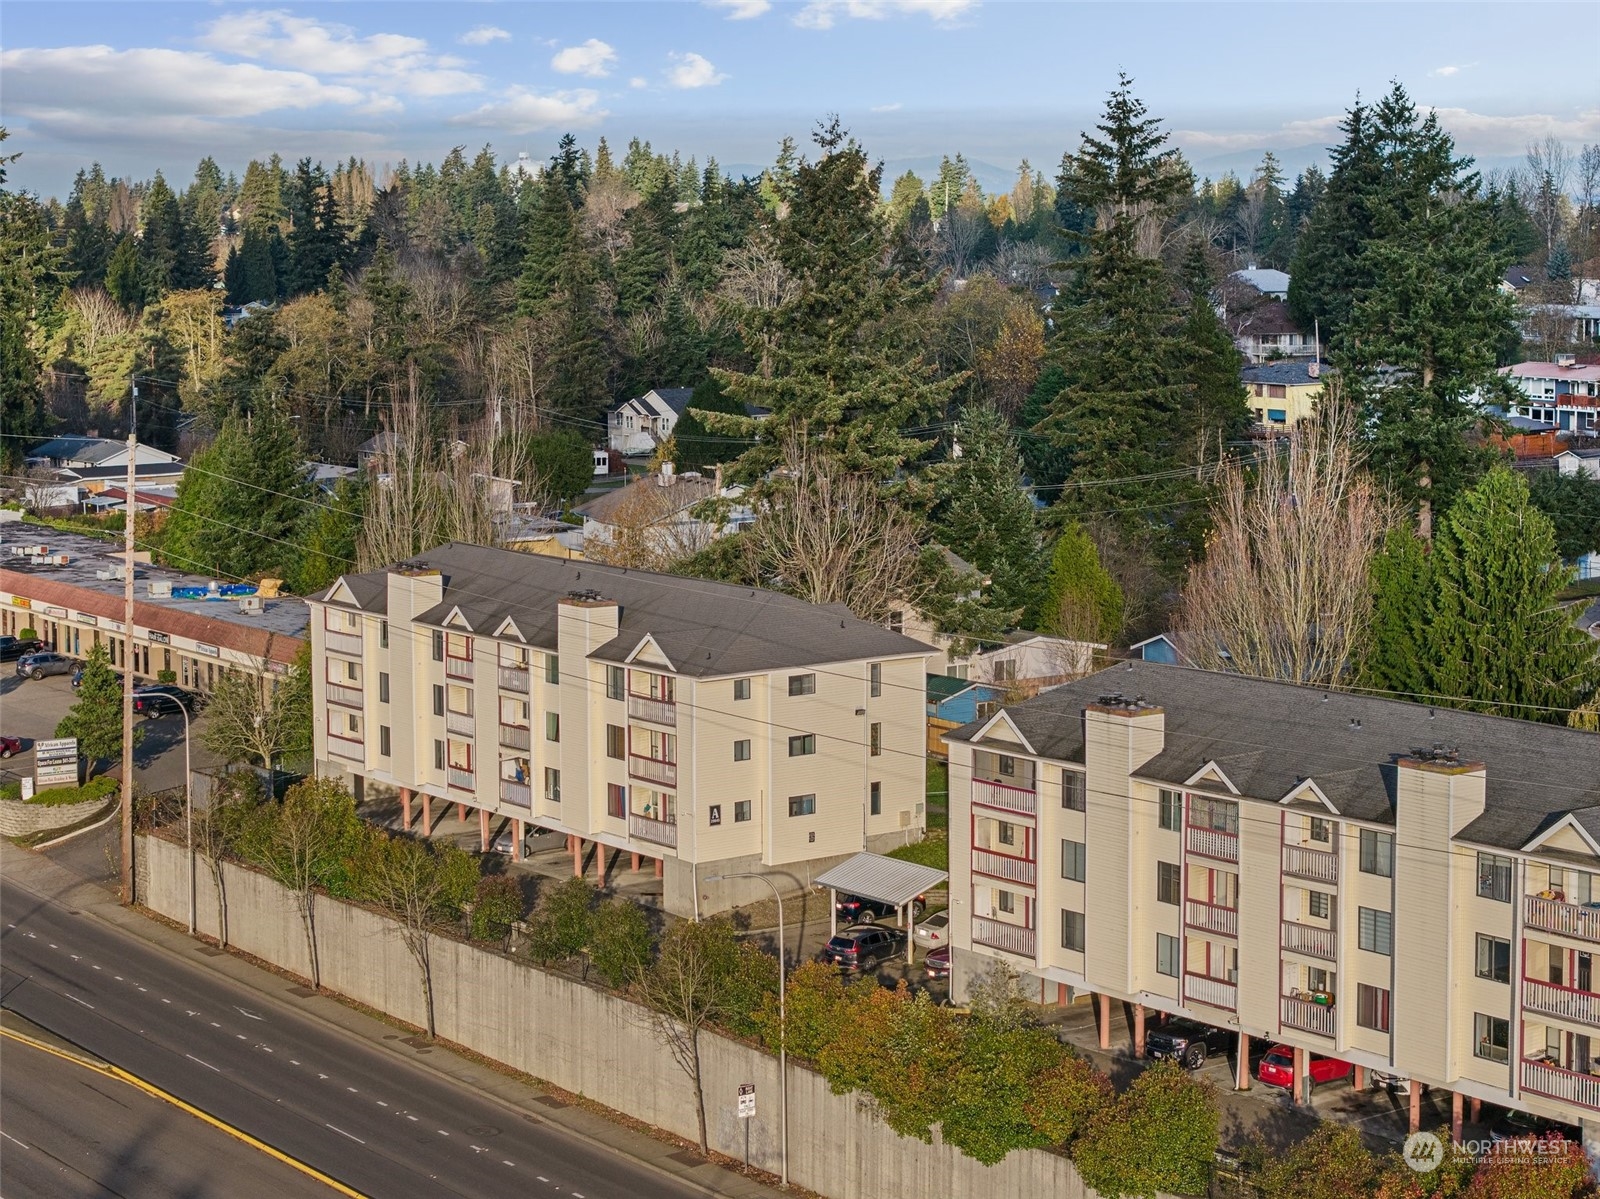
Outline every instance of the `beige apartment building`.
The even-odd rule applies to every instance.
[[[1175,1013],[1297,1049],[1303,1077],[1308,1054],[1333,1056],[1372,1070],[1451,1091],[1458,1134],[1462,1113],[1488,1101],[1583,1125],[1587,1142],[1600,1126],[1600,736],[1558,727],[1138,661],[1117,665],[949,733],[952,938],[956,994],[997,959],[1027,976],[1045,1003],[1096,995],[1103,1043],[1109,1040],[1112,1004],[1131,1004],[1136,1048],[1148,1019]],[[1422,1087],[1410,1086],[1413,1121]]]
[[[580,872],[591,848],[655,861],[668,909],[681,915],[714,911],[770,894],[759,880],[706,881],[717,876],[757,871],[796,891],[820,870],[864,849],[883,850],[921,837],[924,827],[924,663],[930,647],[852,617],[841,607],[812,605],[777,592],[452,543],[385,570],[343,577],[311,604],[318,769],[399,790],[408,827],[415,804],[429,821],[436,800],[475,810],[486,845],[491,825],[510,821],[516,853],[529,826],[564,833]]]

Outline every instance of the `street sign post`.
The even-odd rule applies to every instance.
[[[78,742],[76,738],[40,740],[35,743],[35,784],[38,789],[63,786],[77,786],[79,781],[79,761]]]
[[[754,1083],[746,1083],[738,1085],[737,1100],[737,1116],[744,1124],[744,1163],[749,1166],[750,1121],[756,1116],[756,1089]]]

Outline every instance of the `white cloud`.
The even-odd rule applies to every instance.
[[[629,87],[635,89],[645,89],[648,85],[648,81],[645,77],[639,76],[630,77],[629,83]]]
[[[708,7],[727,10],[728,20],[745,20],[760,17],[771,9],[771,0],[703,0]]]
[[[977,0],[810,0],[793,18],[794,24],[803,28],[822,30],[832,28],[838,18],[880,20],[893,16],[924,15],[938,24],[951,24],[977,7]]]
[[[872,106],[870,111],[874,113],[889,113],[898,111],[903,107],[900,102],[894,102],[881,105]]]
[[[1477,62],[1441,66],[1430,71],[1429,76],[1447,78],[1452,77],[1478,66]]]
[[[506,30],[492,25],[479,25],[464,33],[457,39],[459,43],[472,46],[482,46],[497,41],[510,39],[512,35]]]
[[[553,128],[568,129],[592,125],[608,114],[598,107],[600,97],[596,91],[589,89],[571,89],[542,94],[520,86],[511,88],[502,98],[451,119],[451,124],[487,126],[518,134]]]
[[[728,78],[726,74],[718,72],[712,63],[700,54],[690,52],[682,54],[673,53],[669,55],[675,65],[668,70],[668,82],[672,87],[682,89],[695,89],[716,85]]]
[[[561,49],[552,57],[551,66],[555,71],[565,74],[578,74],[588,77],[601,78],[607,76],[617,60],[617,54],[613,47],[595,38],[590,38],[581,44]]]

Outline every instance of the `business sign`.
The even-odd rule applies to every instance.
[[[80,612],[75,614],[75,619],[84,624],[90,626],[96,626],[98,622],[96,616]]]
[[[215,645],[205,643],[195,642],[195,649],[199,652],[212,657],[220,657],[220,649]]]
[[[756,1087],[752,1082],[738,1085],[737,1108],[737,1118],[746,1120],[754,1118],[756,1114]]]
[[[148,633],[148,639],[151,643],[165,645],[169,645],[172,641],[167,633],[151,630]]]
[[[101,627],[114,631],[123,631],[124,627],[123,623],[109,618],[104,618],[101,622]]]
[[[44,610],[47,615],[54,617],[65,619],[68,613],[66,608],[58,606],[47,606]]]
[[[28,609],[32,607],[31,599],[18,596],[13,596],[10,601],[13,607]]]
[[[79,760],[78,742],[76,737],[35,741],[35,784],[40,789],[55,786],[78,786]]]

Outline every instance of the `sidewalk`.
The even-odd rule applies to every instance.
[[[306,988],[119,904],[111,893],[43,857],[0,840],[0,871],[24,887],[101,919],[178,958],[194,963],[196,955],[205,955],[205,967],[260,995],[267,1002],[289,1006],[375,1048],[451,1079],[501,1103],[524,1118],[546,1122],[696,1188],[708,1196],[730,1199],[776,1199],[785,1192],[699,1158],[698,1153],[675,1142],[660,1140],[573,1103],[565,1095],[541,1090],[421,1037],[393,1038],[394,1027],[325,995],[306,994]]]

